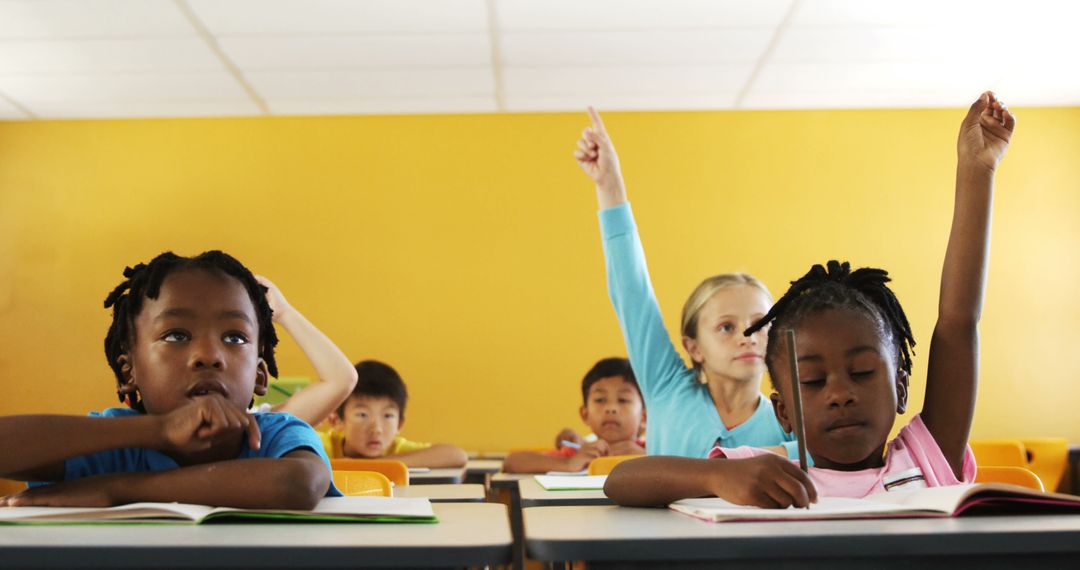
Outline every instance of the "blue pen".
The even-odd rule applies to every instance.
[[[561,440],[561,445],[565,447],[569,447],[573,449],[578,450],[581,448],[581,444],[576,443],[568,440]]]

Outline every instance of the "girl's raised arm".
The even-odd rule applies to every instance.
[[[926,393],[922,417],[957,476],[961,474],[967,442],[973,418],[978,379],[978,336],[977,325],[981,315],[986,278],[994,173],[1009,144],[1017,120],[992,92],[985,92],[971,107],[961,126],[957,147],[958,157],[954,214],[942,272],[938,317],[930,347]]]

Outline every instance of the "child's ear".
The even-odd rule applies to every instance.
[[[340,430],[343,426],[344,422],[336,410],[331,412],[327,418],[332,428],[336,430]]]
[[[774,413],[785,432],[791,433],[793,430],[792,422],[788,418],[786,405],[782,397],[779,393],[774,391],[770,394],[770,399],[773,405]]]
[[[268,390],[268,384],[270,375],[267,364],[264,359],[260,357],[258,361],[254,391],[254,395],[262,396],[266,394]]]
[[[897,404],[897,413],[902,414],[906,412],[906,408],[908,395],[909,380],[909,376],[907,372],[903,370],[898,370],[896,380]]]
[[[682,336],[682,343],[686,351],[691,357],[692,361],[699,364],[703,362],[703,356],[701,353],[699,344],[696,340],[687,336]]]
[[[135,381],[131,359],[129,354],[125,353],[117,357],[117,362],[119,365],[122,379],[119,383],[117,391],[122,397],[126,395],[134,393],[137,388]]]
[[[588,424],[588,410],[587,406],[583,404],[579,409],[579,415],[583,423]]]

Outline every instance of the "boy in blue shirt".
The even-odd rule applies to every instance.
[[[112,408],[88,417],[33,415],[0,417],[0,477],[37,482],[25,491],[0,499],[0,506],[106,506],[136,502],[178,502],[250,508],[312,509],[324,495],[340,495],[331,482],[329,462],[313,429],[289,414],[248,414],[253,395],[265,393],[269,375],[277,375],[273,351],[277,341],[264,289],[240,262],[221,251],[210,251],[189,259],[165,252],[148,263],[125,269],[125,280],[106,298],[105,307],[113,307],[113,321],[105,341],[105,353],[117,380],[117,394],[129,408]]]

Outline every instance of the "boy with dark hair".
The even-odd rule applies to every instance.
[[[635,455],[644,453],[644,442],[639,438],[646,416],[642,397],[629,361],[624,358],[606,358],[596,363],[585,376],[582,382],[583,403],[579,411],[581,418],[591,429],[596,438],[594,442],[582,443],[571,439],[571,445],[561,445],[554,451],[544,453],[527,451],[511,453],[506,459],[503,466],[504,472],[529,473],[556,471],[579,471],[586,468],[596,457],[611,455]]]
[[[356,364],[358,380],[352,394],[330,418],[333,429],[328,433],[321,434],[327,453],[333,458],[378,458],[399,460],[410,467],[457,467],[465,465],[468,457],[463,450],[450,444],[435,444],[410,441],[398,434],[404,422],[408,395],[406,387],[399,374],[390,366],[374,360],[366,360]]]

